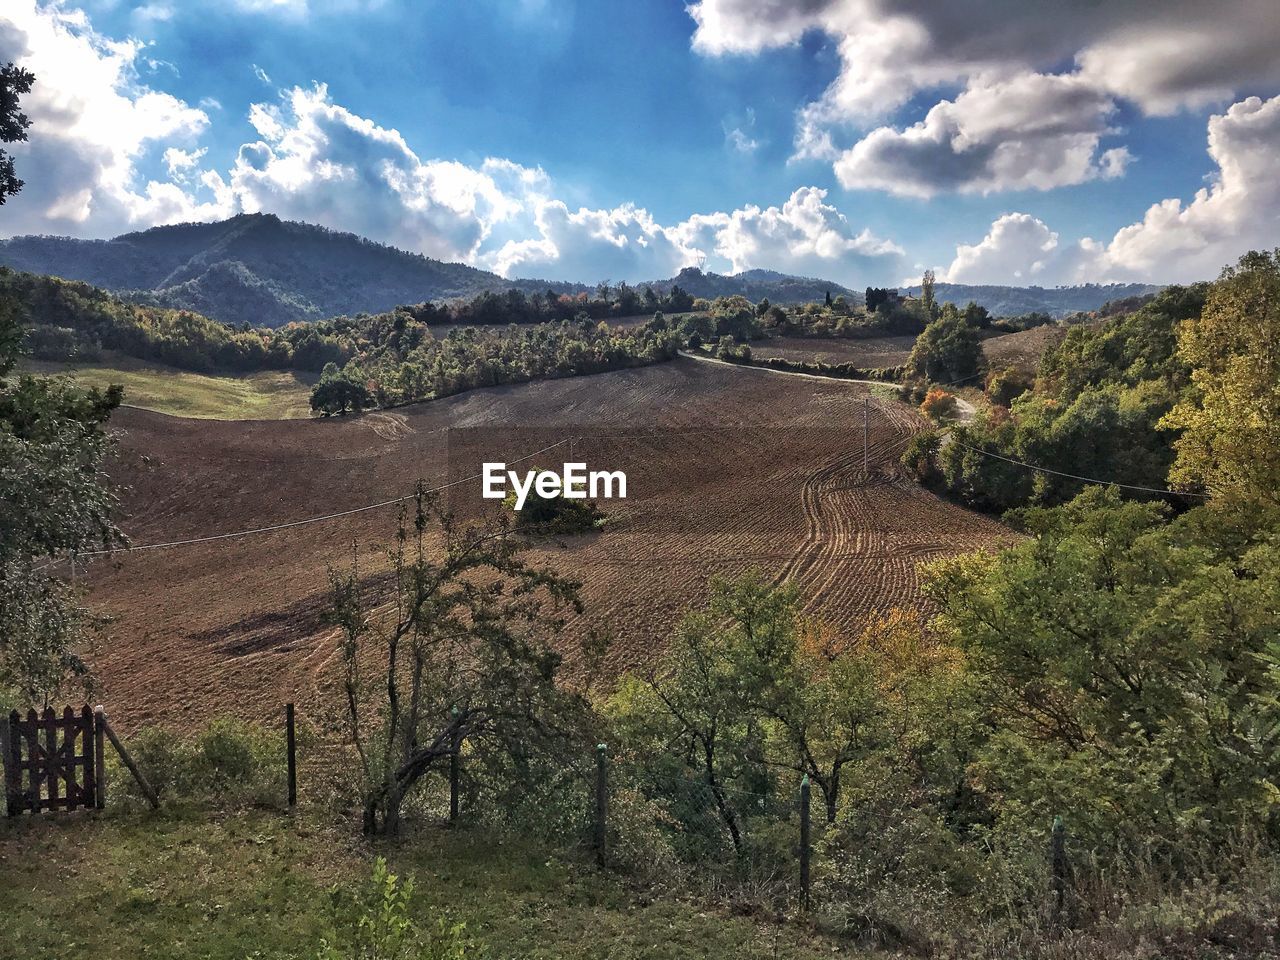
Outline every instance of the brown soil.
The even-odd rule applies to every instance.
[[[1035,376],[1041,356],[1048,347],[1060,341],[1065,334],[1066,328],[1059,324],[1048,324],[1020,332],[995,336],[983,341],[983,348],[988,364],[991,368],[1015,367],[1031,376]]]
[[[608,665],[613,673],[650,663],[687,605],[703,596],[709,576],[756,569],[800,587],[809,612],[852,631],[874,613],[921,603],[915,566],[921,560],[989,544],[1009,535],[999,523],[943,501],[902,478],[896,464],[905,442],[925,421],[902,403],[870,397],[870,475],[863,474],[862,415],[868,388],[680,359],[650,368],[485,390],[388,412],[328,420],[224,422],[180,419],[135,409],[120,410],[113,421],[122,436],[116,477],[126,485],[122,524],[136,546],[239,530],[346,510],[406,494],[418,477],[433,485],[478,474],[483,460],[512,460],[571,435],[573,459],[628,473],[628,500],[602,503],[611,520],[605,531],[539,547],[537,557],[581,580],[588,613],[561,638],[570,677],[578,675],[577,641],[594,622],[613,633]],[[333,679],[334,631],[324,623],[328,569],[347,567],[355,549],[363,571],[375,571],[395,525],[394,506],[260,535],[127,554],[92,566],[92,600],[116,619],[95,658],[113,716],[126,730],[146,722],[196,721],[224,712],[257,719],[277,715],[284,700],[314,701]],[[447,490],[449,505],[465,516],[495,508],[479,498],[479,481],[466,481]],[[541,467],[560,466],[567,444],[533,460]]]
[[[750,343],[754,355],[762,358],[775,357],[796,361],[819,362],[828,364],[849,363],[869,368],[898,366],[906,362],[915,341],[914,335],[868,338],[820,338],[788,337]]]

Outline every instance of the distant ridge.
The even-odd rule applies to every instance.
[[[386,311],[400,305],[433,300],[470,299],[482,293],[507,291],[577,293],[593,291],[595,286],[577,282],[510,279],[460,263],[447,263],[350,234],[261,213],[239,215],[223,221],[158,227],[105,240],[83,240],[64,237],[22,236],[0,240],[0,264],[21,271],[84,281],[139,303],[194,311],[226,323],[279,327],[289,322]],[[732,276],[687,267],[673,277],[633,285],[667,293],[676,284],[692,296],[710,299],[733,295],[787,305],[843,296],[852,304],[863,303],[863,293],[822,278],[799,277],[765,269],[751,269]],[[1154,292],[1160,288],[1141,284],[1054,288],[937,284],[938,299],[980,303],[997,316],[1040,311],[1057,316],[1100,307],[1105,301]]]
[[[1016,316],[1033,312],[1042,312],[1058,318],[1075,313],[1097,310],[1109,301],[1157,293],[1162,286],[1141,283],[1115,284],[1088,284],[1052,288],[936,283],[935,296],[939,302],[953,302],[962,306],[972,301],[985,308],[994,316]],[[907,293],[919,296],[921,287],[901,288]]]
[[[595,290],[585,283],[505,278],[461,263],[447,263],[346,233],[260,213],[242,214],[220,222],[179,224],[126,234],[107,241],[44,236],[20,236],[0,241],[0,264],[21,271],[87,282],[139,303],[195,311],[226,323],[277,326],[292,322],[390,310],[396,306],[432,300],[469,299],[483,293],[514,289],[575,294]],[[655,289],[664,292],[676,283],[697,298],[737,294],[784,304],[823,298],[826,291],[860,301],[860,295],[828,281],[753,269],[731,278],[689,267],[674,278],[652,282]]]
[[[722,296],[741,295],[754,302],[767,298],[772,303],[785,305],[823,300],[828,292],[834,297],[843,296],[852,304],[861,304],[864,300],[864,294],[828,280],[789,275],[766,269],[750,269],[734,275],[724,275],[703,271],[695,267],[685,267],[674,277],[667,280],[656,280],[648,283],[656,292],[665,294],[676,284],[692,296],[712,299]]]
[[[513,285],[497,275],[458,263],[445,263],[324,227],[281,220],[272,214],[242,214],[220,222],[159,227],[106,240],[83,240],[61,237],[26,236],[0,241],[0,263],[14,269],[84,281],[148,304],[197,311],[227,323],[278,326],[291,321],[387,310],[404,303],[473,296],[486,290],[504,290]]]

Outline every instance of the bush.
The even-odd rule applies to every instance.
[[[170,732],[152,726],[130,737],[126,745],[145,777],[163,801],[209,806],[219,809],[242,806],[283,806],[287,800],[284,736],[231,718],[218,718],[189,740],[176,737]],[[108,797],[131,807],[145,800],[130,773],[121,767],[110,774]]]
[[[1016,368],[1010,367],[989,374],[985,387],[986,396],[992,404],[1009,407],[1014,399],[1032,388],[1032,379]]]
[[[934,486],[943,479],[937,461],[937,456],[941,441],[941,435],[935,430],[927,430],[913,436],[908,442],[900,461],[901,465],[912,477],[925,486]]]
[[[921,412],[935,421],[944,419],[954,414],[956,407],[956,400],[954,396],[939,387],[934,387],[929,390],[920,406]]]

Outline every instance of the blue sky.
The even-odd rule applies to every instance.
[[[681,2],[232,0],[216,6],[163,0],[93,0],[80,5],[13,0],[16,9],[0,13],[0,58],[19,58],[38,74],[31,143],[15,150],[31,185],[0,212],[0,232],[107,236],[160,223],[264,210],[364,234],[410,249],[515,275],[585,280],[659,278],[691,263],[724,272],[758,266],[824,276],[854,285],[898,283],[930,266],[953,281],[1057,284],[1097,280],[1186,280],[1209,276],[1250,246],[1270,244],[1280,206],[1265,159],[1280,141],[1280,75],[1273,55],[1280,27],[1260,0],[1228,0],[1208,13],[1194,0],[1143,0],[1101,13],[1094,4],[1028,4],[1025,16],[1002,2],[957,2],[947,14],[920,0],[828,0],[772,5],[736,0]]]

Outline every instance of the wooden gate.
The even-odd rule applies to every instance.
[[[101,780],[103,724],[95,724],[95,713],[86,705],[77,713],[68,705],[59,717],[50,706],[40,715],[31,709],[23,719],[16,710],[9,715],[5,762],[7,812],[11,817],[26,811],[68,810],[101,806],[104,799]]]

